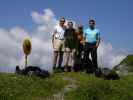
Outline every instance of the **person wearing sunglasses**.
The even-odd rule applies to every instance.
[[[96,72],[98,68],[97,57],[97,49],[100,43],[100,34],[99,30],[95,27],[95,20],[91,19],[89,21],[89,26],[88,28],[84,30],[84,34],[83,34],[85,39],[84,54],[84,60],[86,64],[87,73],[91,73]],[[91,55],[91,60],[90,57],[90,53]]]
[[[64,34],[66,27],[64,24],[65,24],[65,19],[63,16],[61,19],[60,17],[59,23],[60,24],[56,25],[52,34],[52,41],[54,52],[53,64],[53,68],[54,70],[57,69],[62,69],[63,56],[64,52]]]

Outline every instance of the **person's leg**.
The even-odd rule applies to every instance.
[[[58,65],[59,63],[58,68],[62,69],[62,65],[64,52],[64,40],[60,40],[59,52],[59,56]]]
[[[69,62],[70,54],[70,52],[65,52],[66,56],[65,54],[65,67],[67,67]]]
[[[63,57],[64,52],[60,51],[59,54],[58,64],[58,68],[61,68],[62,67]]]
[[[70,54],[70,50],[71,49],[67,48],[65,50],[65,71],[67,71],[67,67],[69,66]]]
[[[80,51],[78,53],[78,57],[80,61],[80,63],[79,66],[80,64],[79,70],[82,71],[83,71],[83,62],[82,64],[83,56],[83,45],[81,44],[78,46],[80,47],[78,51]]]
[[[71,59],[71,70],[73,70],[75,62],[76,50],[74,49],[72,49],[71,56],[70,55]]]
[[[96,71],[98,67],[97,58],[97,48],[93,48],[91,52],[92,62],[92,66],[94,71]]]
[[[53,46],[54,51],[53,60],[53,69],[56,69],[57,64],[58,60],[59,52],[60,40],[58,39],[54,39]]]
[[[91,68],[92,66],[91,61],[89,57],[91,49],[90,50],[90,45],[87,43],[86,42],[84,49],[84,58],[85,68],[87,72],[91,72]]]
[[[84,47],[84,62],[87,63],[89,55],[88,48],[87,42]]]
[[[58,51],[54,51],[53,64],[53,69],[56,69],[56,67],[58,56]]]
[[[80,44],[78,50],[78,56],[81,57],[82,57],[83,45]]]

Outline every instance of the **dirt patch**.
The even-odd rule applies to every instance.
[[[62,90],[56,94],[53,95],[53,97],[54,99],[52,100],[64,100],[64,96],[66,92],[69,92],[74,90],[77,89],[78,86],[76,84],[76,79],[69,77],[63,77],[63,81],[64,80],[69,82],[69,84],[65,85],[63,89],[62,87]]]

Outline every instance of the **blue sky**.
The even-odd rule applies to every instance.
[[[3,28],[10,28],[16,26],[20,26],[28,30],[29,31],[33,30],[35,23],[33,23],[31,16],[31,12],[34,11],[42,12],[45,9],[50,8],[55,14],[58,19],[61,15],[69,19],[75,20],[76,22],[81,23],[81,21],[86,28],[87,26],[89,17],[93,18],[96,20],[97,26],[101,31],[102,40],[106,42],[110,42],[113,46],[114,47],[119,49],[120,48],[127,50],[129,53],[133,53],[133,44],[132,46],[133,40],[133,28],[132,30],[133,24],[133,14],[132,12],[133,8],[132,3],[133,5],[133,0],[0,0],[0,27]]]

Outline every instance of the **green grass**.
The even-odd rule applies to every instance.
[[[81,75],[78,81],[79,83],[79,88],[74,91],[72,91],[68,93],[66,93],[66,100],[133,100],[133,87],[132,83],[133,85],[133,80],[132,78],[133,76],[122,77],[120,80],[114,80],[116,81],[110,80],[110,81],[97,78],[96,77],[92,75],[87,77],[88,76]]]
[[[127,76],[122,77],[120,80],[110,81],[104,80],[100,78],[96,78],[94,75],[90,75],[83,73],[77,73],[71,72],[73,73],[57,73],[45,79],[41,79],[37,77],[33,76],[34,77],[22,76],[13,74],[9,74],[1,73],[0,76],[0,100],[62,100],[60,99],[55,99],[53,95],[56,94],[63,92],[64,97],[63,95],[64,100],[133,100],[133,75]],[[63,90],[65,86],[70,85],[73,84],[78,87],[76,89],[72,89],[68,91],[67,91]]]
[[[13,74],[0,74],[0,100],[38,100],[48,97],[50,97],[52,93],[53,94],[61,90],[66,83],[65,81],[62,81],[59,75],[53,76],[52,76],[49,78],[45,79],[41,79],[37,77],[20,76]]]

